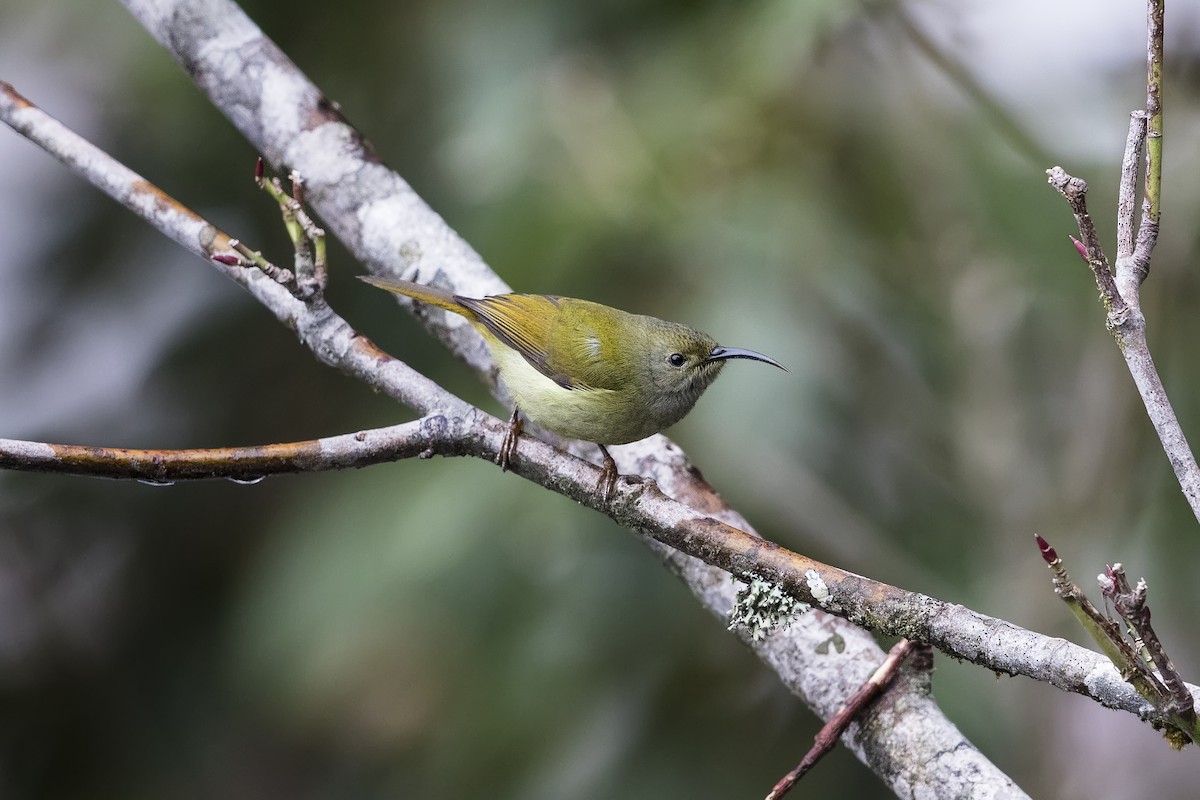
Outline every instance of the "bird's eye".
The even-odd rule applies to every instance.
[[[683,366],[686,362],[686,358],[680,353],[672,353],[667,360],[672,366],[679,367]]]

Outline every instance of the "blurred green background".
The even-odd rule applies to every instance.
[[[432,205],[514,288],[579,296],[694,324],[725,342],[763,350],[790,366],[788,375],[737,363],[672,434],[726,497],[769,538],[814,557],[1041,631],[1084,641],[1051,588],[1031,533],[1047,536],[1082,583],[1115,560],[1149,581],[1156,625],[1186,678],[1200,676],[1194,595],[1200,538],[1104,323],[1091,278],[1067,240],[1074,221],[1043,175],[1054,162],[1092,181],[1092,209],[1108,239],[1128,112],[1144,102],[1144,10],[1137,2],[627,2],[266,2],[243,6]],[[807,749],[818,722],[627,533],[604,519],[481,462],[434,460],[236,485],[222,481],[166,488],[44,475],[0,474],[0,793],[5,797],[660,798],[761,796]],[[0,437],[133,447],[200,447],[302,439],[397,422],[411,414],[319,364],[247,296],[7,129],[0,141]],[[285,263],[289,252],[274,209],[250,182],[255,153],[116,2],[8,0],[0,10],[0,78],[201,213]],[[938,657],[934,685],[942,706],[967,735],[1034,797],[1194,797],[1195,750],[1176,755],[1144,724],[1071,695]],[[1143,298],[1155,355],[1184,427],[1200,442],[1196,219],[1200,206],[1200,11],[1169,8],[1164,229]],[[499,413],[473,376],[403,316],[389,298],[351,279],[361,268],[335,245],[329,301],[360,330],[460,394]],[[839,749],[806,780],[805,795],[888,796],[871,772]]]

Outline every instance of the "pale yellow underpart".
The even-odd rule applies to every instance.
[[[517,408],[532,422],[547,430],[565,437],[604,444],[620,444],[648,436],[657,431],[651,429],[633,439],[626,438],[619,442],[612,440],[612,422],[604,419],[602,395],[608,395],[615,399],[619,393],[604,389],[566,389],[540,372],[519,353],[485,334],[504,382]]]

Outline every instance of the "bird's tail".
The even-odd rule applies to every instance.
[[[395,294],[409,297],[420,302],[440,308],[461,315],[472,321],[476,320],[476,314],[460,302],[456,296],[446,291],[430,286],[402,280],[365,275],[359,275],[359,279],[367,283]]]

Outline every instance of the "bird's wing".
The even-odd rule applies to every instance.
[[[573,377],[574,388],[597,390],[619,390],[626,387],[631,376],[630,351],[626,339],[628,332],[622,322],[633,317],[612,308],[587,301],[561,298],[562,310],[556,321],[556,329],[552,338],[555,347],[550,348],[548,362],[557,372],[566,372]]]
[[[624,348],[614,340],[602,345],[601,328],[609,333],[609,340],[620,328],[612,316],[624,313],[595,303],[556,296],[520,294],[507,294],[476,299],[457,296],[458,301],[472,311],[487,330],[504,344],[516,350],[541,373],[566,389],[575,390],[620,389],[627,381],[627,366],[621,357]]]
[[[479,298],[455,297],[461,304],[474,312],[478,320],[487,330],[504,344],[514,349],[541,373],[567,389],[587,388],[574,382],[569,371],[554,368],[549,357],[551,329],[559,313],[560,298],[546,295],[506,294]]]

